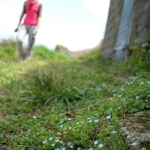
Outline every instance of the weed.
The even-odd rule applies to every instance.
[[[1,60],[0,69],[0,136],[0,149],[27,150],[68,150],[72,149],[79,150],[96,150],[100,149],[105,150],[127,150],[134,149],[136,150],[150,148],[149,143],[144,145],[139,145],[137,141],[130,143],[126,143],[121,137],[122,132],[120,124],[127,115],[142,111],[149,111],[150,105],[150,79],[149,72],[145,70],[132,70],[130,63],[126,64],[122,62],[118,63],[110,61],[99,60],[98,55],[89,57],[83,60],[73,60],[64,55],[54,52],[48,51],[43,45],[35,48],[33,60],[29,62],[24,61],[19,63],[12,61],[7,61],[8,58]],[[147,124],[147,128],[149,128],[149,124]]]

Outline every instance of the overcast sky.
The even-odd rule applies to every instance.
[[[43,6],[43,11],[40,28],[37,35],[36,44],[41,44],[46,46],[51,49],[54,49],[57,44],[61,44],[74,51],[93,47],[97,45],[103,37],[104,35],[106,24],[107,19],[110,0],[42,0]],[[13,32],[17,26],[22,9],[24,0],[0,0],[0,21],[1,19],[0,28],[0,39],[12,37],[10,38],[16,38],[16,33]]]

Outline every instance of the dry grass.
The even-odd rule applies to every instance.
[[[97,52],[100,52],[102,46],[103,40],[101,40],[98,45],[92,48],[88,49],[81,50],[75,51],[68,50],[66,53],[66,51],[64,52],[63,50],[60,52],[65,53],[70,56],[76,59],[81,59],[85,58],[90,55],[91,55]]]
[[[98,45],[93,48],[88,49],[84,50],[82,50],[74,52],[74,53],[77,59],[78,58],[85,58],[90,55],[96,52],[100,51],[102,46],[103,40],[101,40]]]

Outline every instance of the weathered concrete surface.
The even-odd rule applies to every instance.
[[[133,15],[132,26],[131,28],[130,43],[128,44],[133,45],[134,45],[134,41],[135,37],[139,37],[140,38],[142,42],[147,42],[148,39],[150,34],[150,0],[135,0],[135,3]]]
[[[122,139],[126,142],[130,144],[134,147],[144,147],[148,150],[150,149],[150,112],[141,112],[137,113],[127,116],[126,117],[122,122],[121,124],[123,132],[122,133]]]
[[[111,0],[109,11],[108,19],[105,33],[103,46],[101,52],[102,58],[107,59],[113,59],[114,57],[114,47],[116,46],[118,33],[120,24],[121,18],[124,2],[124,0]],[[134,40],[137,36],[138,37],[140,38],[142,42],[147,42],[150,37],[150,0],[135,0],[134,2],[133,15],[132,22],[130,30],[129,42],[129,46],[134,45]],[[127,58],[126,55],[125,58]]]
[[[108,21],[107,22],[105,34],[104,41],[101,54],[102,54],[102,57],[106,59],[112,59],[114,54],[114,50],[113,49],[115,46],[117,41],[117,37],[120,23],[122,10],[123,6],[123,2],[125,1],[121,0],[111,0],[109,11],[108,17]]]

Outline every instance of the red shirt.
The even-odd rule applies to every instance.
[[[26,16],[24,20],[24,24],[31,26],[36,26],[37,24],[38,14],[39,4],[38,0],[36,0],[33,2],[30,1],[32,0],[28,0],[26,4],[26,9],[25,7],[26,15]],[[42,6],[42,4],[39,5]]]

